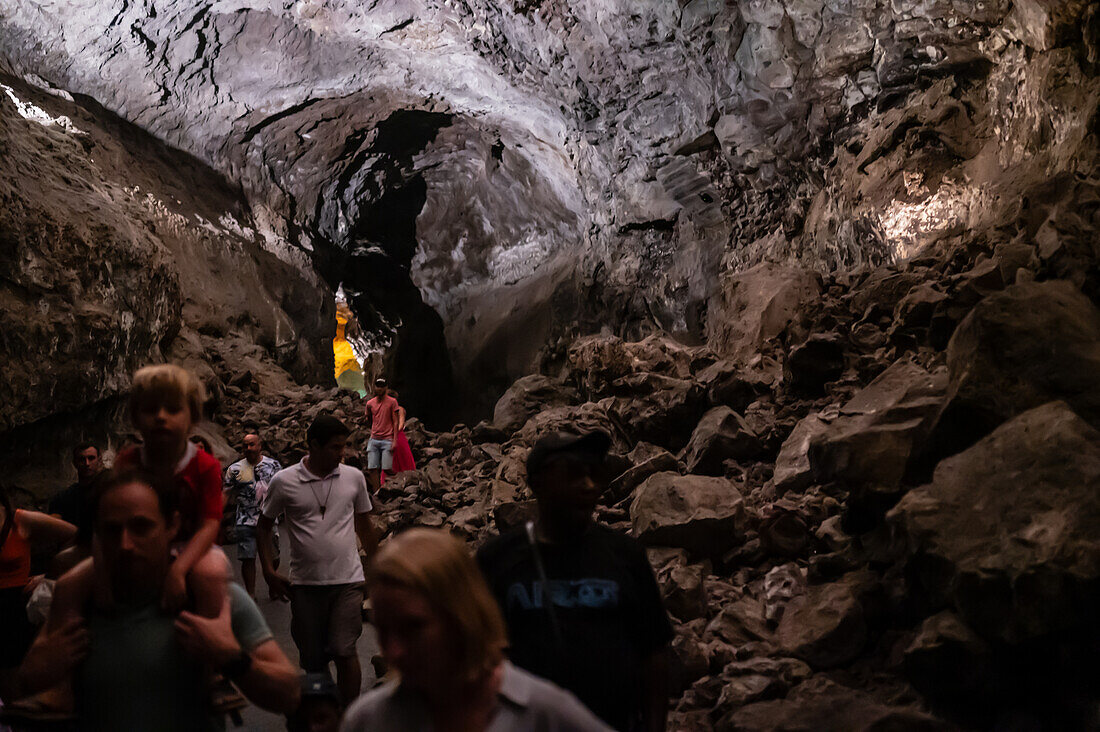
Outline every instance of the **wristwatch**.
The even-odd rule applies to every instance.
[[[244,676],[251,669],[253,661],[250,653],[242,649],[239,655],[222,666],[220,670],[225,677],[232,680]]]

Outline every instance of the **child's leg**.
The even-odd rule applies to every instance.
[[[194,599],[196,614],[212,618],[219,616],[224,601],[228,593],[227,586],[230,576],[230,569],[227,557],[219,547],[213,546],[193,566],[187,576],[188,587]]]

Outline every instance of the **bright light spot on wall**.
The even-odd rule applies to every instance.
[[[923,200],[913,202],[893,201],[880,216],[880,222],[887,241],[893,247],[895,257],[900,261],[914,256],[926,244],[948,233],[953,229],[970,226],[970,210],[980,210],[981,190],[951,181],[942,182],[935,194],[930,195],[924,183],[922,174],[906,172],[904,179],[907,192],[912,196],[924,196]]]
[[[18,112],[23,118],[40,124],[44,126],[57,126],[73,134],[87,134],[73,125],[67,116],[54,117],[40,107],[23,101],[19,99],[12,88],[1,83],[0,86],[15,105]]]

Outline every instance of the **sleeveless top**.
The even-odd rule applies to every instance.
[[[21,588],[25,586],[29,580],[31,556],[30,545],[20,531],[18,517],[21,511],[16,509],[13,518],[14,523],[4,543],[0,548],[0,589]]]

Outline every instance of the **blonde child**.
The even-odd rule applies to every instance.
[[[183,608],[190,595],[195,613],[212,618],[218,616],[227,593],[229,566],[225,555],[214,543],[218,533],[223,507],[221,472],[218,460],[188,440],[192,427],[201,420],[204,389],[194,374],[176,365],[164,364],[142,368],[134,376],[130,399],[130,416],[143,441],[120,452],[115,461],[115,470],[141,467],[162,484],[178,492],[180,526],[173,548],[174,560],[164,584],[161,607],[172,614]],[[92,591],[95,566],[94,556],[76,566],[62,583],[68,591],[55,598],[52,612],[59,624],[71,618],[80,618]],[[95,598],[102,604],[110,604],[110,598]]]

